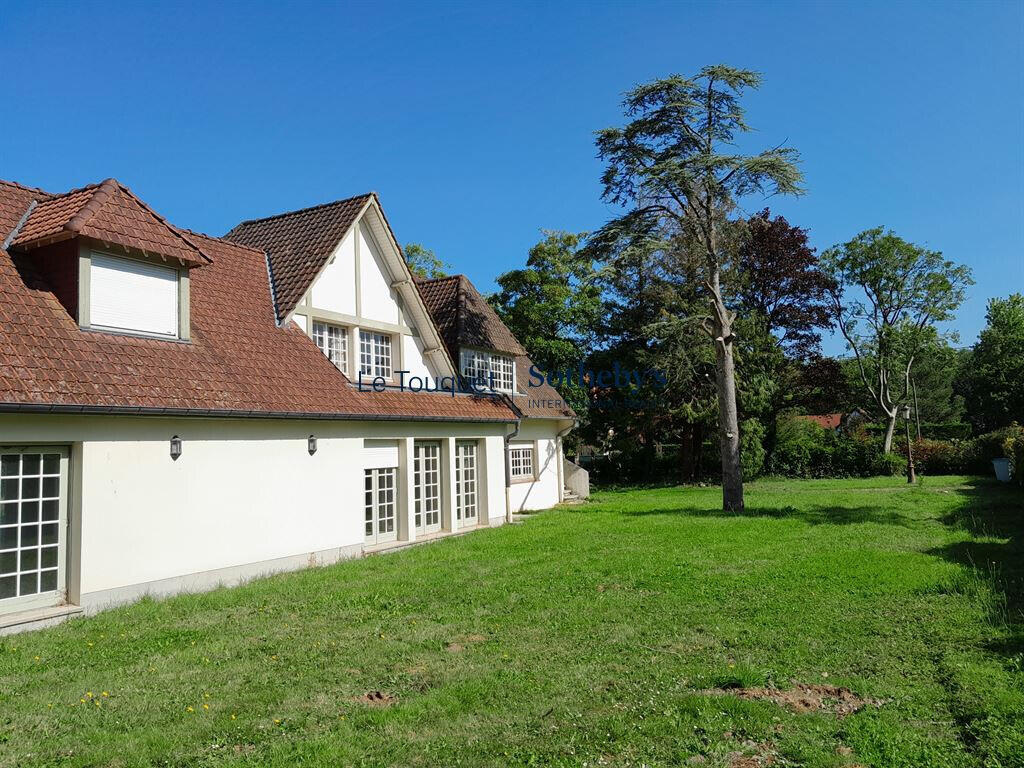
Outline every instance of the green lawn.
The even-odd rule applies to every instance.
[[[339,565],[266,579],[236,589],[139,604],[48,630],[0,639],[0,766],[321,766],[368,765],[752,766],[760,764],[823,766],[1024,766],[1024,620],[1022,616],[1024,497],[1019,491],[968,478],[928,478],[917,489],[888,478],[846,481],[774,481],[749,484],[746,515],[722,514],[718,489],[668,489],[599,493],[590,504],[541,513],[524,523]],[[797,713],[772,702],[709,694],[706,689],[739,686],[791,687],[794,682],[835,684],[884,702],[843,718],[825,712]],[[391,700],[369,704],[360,698],[379,691]]]

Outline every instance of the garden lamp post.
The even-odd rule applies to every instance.
[[[905,420],[906,438],[906,446],[908,466],[907,475],[908,484],[912,484],[916,482],[916,478],[913,457],[910,428],[910,422],[911,410],[909,404],[903,405],[903,416]]]

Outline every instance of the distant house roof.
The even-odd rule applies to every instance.
[[[326,263],[336,247],[374,195],[368,193],[333,202],[264,218],[245,221],[239,224],[226,234],[223,239],[263,250],[267,255],[273,282],[278,320],[284,319],[296,306]]]
[[[0,248],[0,411],[100,412],[277,417],[476,421],[511,421],[516,417],[502,398],[402,392],[359,393],[295,323],[278,326],[263,251],[177,228],[161,220],[117,182],[95,185],[62,196],[0,180],[0,239],[10,245]],[[191,274],[191,340],[185,343],[82,329],[54,293],[54,286],[31,247],[39,238],[73,231],[110,242],[127,242],[179,249],[182,259],[202,258],[205,265]],[[85,223],[69,230],[64,226],[78,217]],[[41,219],[32,215],[42,207]]]
[[[537,387],[530,379],[529,372],[533,364],[523,347],[465,275],[456,275],[448,277],[431,279],[416,279],[416,285],[439,331],[452,359],[459,365],[459,348],[473,347],[505,353],[515,358],[516,364],[517,392],[526,394],[513,397],[513,404],[527,417],[540,418],[573,419],[577,416],[556,390],[545,382]]]
[[[843,417],[843,413],[832,413],[828,414],[806,415],[800,415],[796,416],[797,419],[809,421],[818,425],[826,429],[837,429],[842,425]]]

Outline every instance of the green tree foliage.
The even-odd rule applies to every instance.
[[[451,266],[439,258],[433,251],[418,243],[408,243],[404,249],[405,258],[411,272],[418,277],[431,279],[435,278],[446,277]]]
[[[557,231],[543,231],[543,238],[530,249],[525,268],[506,272],[496,279],[500,290],[487,300],[527,350],[534,363],[544,371],[562,371],[576,368],[588,355],[592,336],[601,312],[600,288],[596,285],[593,262],[580,250],[584,235]],[[582,419],[587,411],[586,391],[576,386],[555,386]]]
[[[861,233],[847,243],[830,248],[822,257],[823,266],[833,282],[830,288],[831,309],[833,318],[854,354],[862,384],[869,394],[875,408],[883,413],[888,423],[883,451],[890,452],[897,415],[910,394],[912,369],[919,352],[935,342],[937,324],[950,319],[963,300],[967,286],[973,284],[969,268],[944,259],[941,253],[920,247],[878,227]]]
[[[1015,421],[1024,423],[1024,295],[1016,292],[1005,299],[994,298],[988,303],[986,327],[964,362],[956,387],[965,399],[967,417],[978,434],[1007,426]]]
[[[602,177],[604,201],[627,208],[627,212],[607,223],[592,239],[594,249],[604,261],[631,250],[668,249],[681,240],[695,245],[700,257],[695,263],[703,306],[696,320],[712,341],[715,357],[715,372],[724,509],[743,509],[740,437],[735,375],[736,312],[728,306],[723,274],[738,257],[737,240],[731,236],[737,199],[751,193],[799,193],[801,178],[794,149],[776,147],[751,156],[736,153],[736,138],[749,129],[739,99],[746,90],[760,86],[761,78],[757,73],[724,66],[710,66],[691,77],[675,75],[641,85],[626,94],[623,106],[629,122],[625,126],[605,129],[597,134],[598,156],[607,164]]]

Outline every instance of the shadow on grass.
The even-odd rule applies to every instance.
[[[988,583],[1000,598],[989,606],[989,622],[997,627],[1008,630],[1008,637],[989,646],[990,651],[1011,657],[1024,653],[1024,492],[1017,488],[978,478],[957,491],[963,503],[941,520],[950,527],[961,528],[981,540],[964,541],[933,549],[928,553],[969,568],[976,579]]]
[[[790,519],[812,524],[850,524],[873,523],[906,527],[915,527],[931,521],[905,515],[885,509],[880,505],[868,505],[855,507],[818,505],[801,508],[791,506],[779,507],[766,507],[751,505],[741,512],[729,512],[719,509],[679,506],[633,510],[624,512],[628,516],[677,516],[739,518],[764,518]]]

